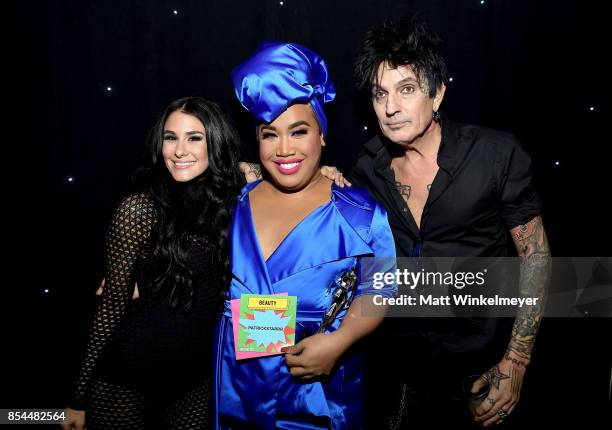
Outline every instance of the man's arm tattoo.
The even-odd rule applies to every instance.
[[[552,261],[550,250],[542,222],[539,216],[524,225],[518,226],[511,231],[521,262],[520,269],[519,292],[520,296],[539,298],[536,305],[520,307],[517,313],[512,332],[512,336],[507,349],[507,353],[529,362],[535,339],[544,311],[548,286],[550,282]]]
[[[520,369],[510,367],[510,380],[511,384],[510,385],[511,391],[518,399],[520,396],[520,394],[523,380],[520,374]]]
[[[501,380],[507,379],[510,377],[499,370],[499,365],[496,365],[493,367],[483,375],[483,378],[487,380],[491,386],[494,386],[498,390]]]

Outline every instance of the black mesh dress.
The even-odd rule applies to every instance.
[[[86,428],[91,429],[135,429],[150,428],[195,429],[211,427],[212,407],[212,347],[214,328],[219,312],[221,274],[209,253],[194,243],[189,256],[190,267],[194,275],[194,303],[188,313],[172,312],[166,295],[152,295],[150,287],[156,262],[151,259],[151,234],[156,221],[156,211],[152,199],[146,194],[133,194],[123,200],[114,214],[106,239],[105,288],[98,304],[74,395],[69,407],[86,411]],[[138,284],[140,299],[131,300],[135,280]]]

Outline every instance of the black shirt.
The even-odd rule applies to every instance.
[[[533,187],[530,169],[531,159],[512,134],[481,127],[451,122],[446,116],[441,116],[442,139],[437,159],[439,169],[432,184],[422,216],[420,231],[407,205],[396,188],[394,174],[391,168],[391,157],[390,148],[395,144],[378,135],[366,143],[349,178],[355,185],[366,187],[374,197],[385,206],[395,241],[397,256],[456,257],[508,256],[510,243],[508,231],[516,226],[525,224],[541,212],[541,199]]]
[[[391,168],[392,150],[396,144],[377,136],[366,143],[349,177],[354,185],[366,187],[374,197],[386,207],[398,257],[503,257],[511,254],[513,246],[509,233],[512,228],[526,223],[541,213],[541,199],[532,186],[531,159],[512,134],[481,127],[451,122],[446,115],[441,115],[442,139],[437,158],[439,169],[434,179],[423,212],[419,229],[406,203],[396,188],[394,174]],[[423,361],[438,369],[454,366],[461,369],[456,374],[467,374],[467,369],[484,371],[501,357],[509,339],[512,319],[488,318],[386,318],[381,334],[390,333],[391,339],[397,339],[398,334],[404,337],[407,347],[405,354],[425,354]],[[397,369],[406,367],[400,360],[392,368]],[[424,341],[430,348],[414,345]],[[468,363],[467,368],[459,362]],[[456,354],[463,354],[463,360]],[[381,342],[386,342],[383,335]]]

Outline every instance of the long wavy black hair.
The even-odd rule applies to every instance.
[[[157,211],[157,222],[153,232],[153,259],[157,272],[152,285],[153,294],[167,295],[171,309],[175,311],[188,312],[194,301],[194,276],[188,261],[189,251],[194,245],[203,246],[222,270],[221,279],[223,283],[222,294],[226,291],[231,280],[228,236],[232,203],[243,184],[244,178],[239,168],[239,140],[234,126],[217,104],[199,97],[187,97],[172,101],[150,132],[148,140],[148,159],[144,167],[137,171],[134,179],[137,189],[148,191],[154,200]],[[173,179],[166,166],[162,151],[165,122],[176,110],[195,117],[204,125],[208,157],[208,168],[199,176],[187,182],[178,182]]]

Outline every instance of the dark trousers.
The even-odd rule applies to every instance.
[[[463,381],[471,375],[479,375],[487,371],[502,358],[504,352],[495,348],[476,350],[462,353],[450,352],[453,347],[446,342],[439,342],[435,339],[420,332],[399,335],[382,331],[375,335],[366,349],[365,383],[366,391],[366,428],[374,430],[425,429],[449,428],[460,429],[474,429],[478,427],[474,422],[468,406],[467,397],[462,388]],[[508,429],[513,428],[514,417],[509,417],[499,428]]]

